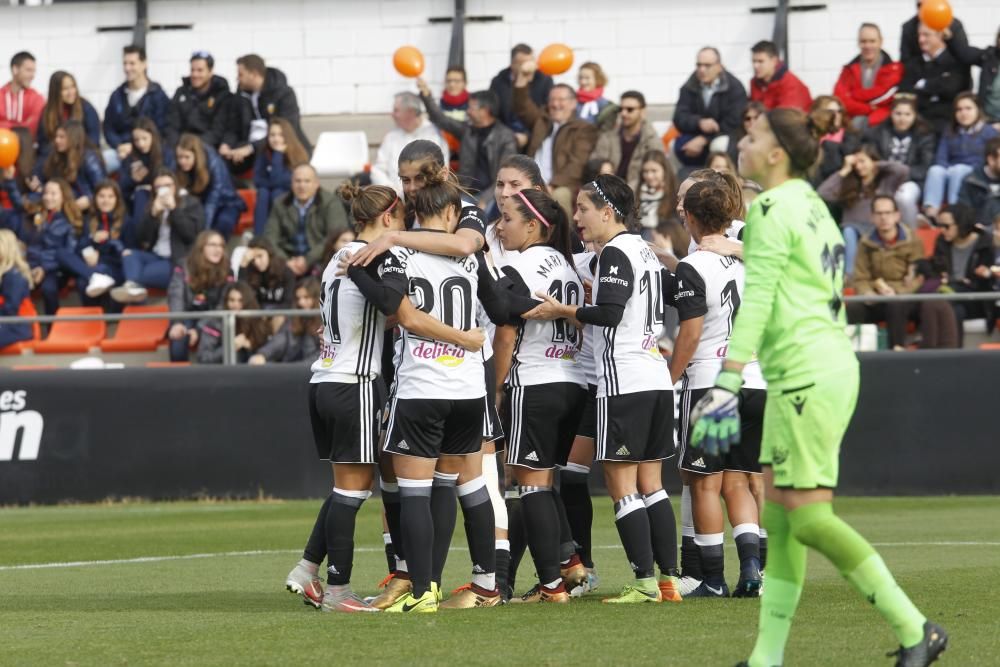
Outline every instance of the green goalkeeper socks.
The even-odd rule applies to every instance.
[[[835,515],[831,503],[814,503],[797,508],[787,514],[793,538],[807,546],[815,549],[829,559],[839,571],[889,622],[901,645],[905,647],[914,646],[922,640],[925,618],[898,585],[882,559],[868,542],[845,522]],[[770,587],[770,567],[767,578]]]

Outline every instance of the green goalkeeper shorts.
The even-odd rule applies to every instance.
[[[840,445],[856,406],[859,386],[858,366],[855,362],[836,374],[829,374],[801,386],[784,389],[769,389],[765,408],[760,463],[772,467],[775,487],[800,489],[835,488],[838,482]]]

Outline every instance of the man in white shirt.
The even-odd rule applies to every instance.
[[[402,187],[398,174],[398,157],[404,146],[415,140],[422,139],[429,140],[440,146],[447,165],[449,158],[449,147],[437,129],[423,114],[423,103],[416,94],[409,92],[395,94],[392,115],[396,127],[386,134],[380,146],[370,173],[372,184],[392,187],[402,194]]]

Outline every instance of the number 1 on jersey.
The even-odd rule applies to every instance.
[[[321,287],[320,305],[320,309],[324,330],[329,333],[332,344],[341,344],[341,338],[338,317],[338,294],[342,280],[336,279],[330,283],[323,283]]]
[[[645,295],[646,304],[645,335],[658,335],[662,327],[664,316],[664,306],[662,292],[662,276],[659,271],[655,272],[646,271],[640,280],[640,293]]]

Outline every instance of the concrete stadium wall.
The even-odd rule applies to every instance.
[[[253,50],[287,73],[305,114],[368,113],[388,110],[392,93],[415,87],[392,70],[390,54],[401,44],[414,44],[426,53],[428,78],[436,91],[442,87],[451,24],[430,24],[428,18],[451,16],[452,0],[154,0],[149,3],[150,24],[194,24],[191,30],[150,32],[147,43],[152,77],[172,93],[186,69],[192,51],[208,48],[217,59],[217,72],[235,82],[235,57]],[[502,22],[467,24],[466,63],[472,90],[486,87],[491,77],[508,63],[510,46],[522,40],[538,49],[559,40],[575,48],[577,62],[597,60],[610,75],[609,98],[631,88],[642,90],[652,104],[671,104],[694,66],[696,48],[710,43],[720,49],[725,64],[746,84],[751,76],[749,45],[771,36],[774,14],[751,14],[751,8],[774,6],[773,0],[508,0],[504,3],[467,0],[468,16],[502,15]],[[50,72],[61,68],[76,74],[82,91],[102,112],[111,91],[121,83],[120,51],[131,39],[131,32],[97,32],[98,27],[134,25],[133,2],[71,2],[37,7],[0,7],[0,59],[5,63],[16,50],[30,49],[40,61],[37,87],[44,89]],[[889,53],[897,57],[900,25],[913,14],[914,0],[827,0],[824,10],[791,13],[789,57],[793,70],[818,94],[831,91],[841,66],[856,55],[855,39],[858,23],[871,20],[882,27]],[[956,11],[976,45],[992,45],[1000,19],[1000,4],[995,0],[955,0]],[[559,79],[575,83],[575,69]]]

